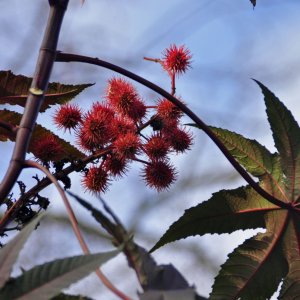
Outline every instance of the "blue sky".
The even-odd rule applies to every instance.
[[[296,0],[258,0],[255,11],[248,0],[184,0],[161,1],[87,0],[82,7],[79,0],[72,0],[63,25],[59,46],[61,50],[97,57],[116,63],[149,79],[169,90],[169,79],[157,64],[144,61],[143,56],[160,57],[162,51],[172,43],[183,44],[190,48],[193,55],[192,69],[184,76],[178,79],[177,92],[199,116],[209,124],[227,128],[256,139],[274,151],[273,142],[265,116],[263,98],[258,88],[249,78],[258,79],[266,85],[290,108],[298,120],[300,115],[299,92],[300,43],[298,37],[300,26],[300,2]],[[220,169],[229,174],[232,168],[224,159],[214,145],[200,132],[195,132],[195,144],[191,153],[174,159],[180,174],[178,184],[183,183],[182,178],[193,172],[204,181],[190,191],[183,186],[179,197],[170,190],[172,201],[162,206],[159,212],[151,210],[139,224],[142,233],[146,234],[154,231],[157,238],[189,207],[209,198],[211,193],[223,188],[231,188],[245,183],[238,179],[231,180],[225,179],[208,183],[204,180],[206,175]],[[35,0],[1,2],[0,66],[2,70],[10,69],[15,73],[29,76],[33,74],[43,27],[47,16],[47,3]],[[141,198],[146,198],[150,201],[164,201],[166,194],[158,195],[145,187],[139,177],[139,168],[133,167],[129,177],[113,184],[106,197],[112,207],[128,226]],[[106,82],[114,73],[99,68],[74,64],[60,64],[54,66],[52,80],[70,83],[95,82],[95,86],[78,97],[78,103],[87,108],[93,101],[101,99]],[[204,295],[208,295],[213,278],[216,274],[201,271],[201,263],[193,270],[188,269],[196,262],[188,262],[186,257],[176,251],[177,244],[171,244],[154,254],[158,261],[174,263]],[[231,236],[204,236],[180,241],[177,245],[198,244],[215,259],[216,264],[223,263],[228,252],[244,240],[246,235],[238,232]],[[3,175],[9,159],[12,144],[2,144],[1,148],[0,175]],[[152,103],[158,98],[150,91],[137,85],[147,102]],[[38,121],[51,128],[51,113],[39,117]],[[150,243],[143,239],[142,234],[137,234],[145,247],[152,247]],[[55,201],[52,206],[53,211],[58,211],[63,207]],[[134,294],[136,287],[129,284],[124,287]],[[58,197],[55,190],[49,189],[48,193],[54,198]],[[81,178],[74,177],[75,187]],[[74,252],[79,253],[79,248],[75,246]],[[87,215],[79,211],[84,219]],[[66,135],[68,139],[72,140],[72,136]]]

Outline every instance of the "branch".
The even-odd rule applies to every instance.
[[[56,54],[57,43],[64,14],[68,4],[68,0],[53,0],[48,2],[50,3],[50,10],[48,20],[36,65],[36,68],[24,111],[17,134],[14,148],[10,163],[5,175],[0,185],[0,204],[2,203],[12,188],[21,172],[31,136],[41,105],[44,99],[44,94],[47,89],[49,79]]]
[[[71,206],[65,193],[63,189],[59,184],[55,177],[50,173],[48,169],[38,163],[34,161],[26,160],[23,165],[28,168],[34,168],[38,169],[44,173],[48,178],[54,184],[58,191],[63,201],[65,206],[74,232],[79,242],[82,249],[83,253],[87,255],[91,253],[83,237],[79,228],[77,219]],[[102,272],[99,268],[95,272],[104,285],[116,295],[121,299],[125,300],[129,300],[131,299],[116,288]]]
[[[33,187],[21,196],[9,209],[4,215],[0,221],[0,232],[2,232],[5,227],[14,219],[17,213],[28,200],[38,194],[42,190],[51,184],[53,182],[47,177],[39,182]],[[107,147],[107,148],[97,153],[91,155],[81,160],[80,162],[72,164],[61,171],[54,173],[53,176],[58,180],[63,177],[77,170],[82,166],[84,166],[89,163],[95,160],[111,151],[111,147]]]
[[[160,87],[142,77],[139,76],[125,69],[111,63],[95,58],[79,55],[67,53],[58,52],[56,57],[56,61],[61,62],[78,62],[90,64],[95,65],[106,68],[121,74],[138,82],[156,92],[173,103],[175,105],[178,107],[198,125],[198,127],[202,129],[216,145],[236,170],[256,192],[273,204],[282,208],[292,209],[291,204],[278,199],[260,187],[238,162],[235,159],[224,145],[207,125],[192,111],[183,103],[179,100]]]

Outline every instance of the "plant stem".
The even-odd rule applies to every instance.
[[[52,183],[50,179],[46,177],[40,181],[33,187],[21,196],[9,209],[4,215],[0,221],[0,234],[6,226],[14,219],[16,214],[23,206],[28,200],[38,194],[42,190],[48,186]],[[89,156],[85,158],[80,161],[80,165],[84,166],[93,161],[110,152],[112,148],[108,147],[100,152],[99,152]],[[58,180],[62,177],[70,174],[78,169],[78,164],[74,163],[60,171],[52,175]]]
[[[175,77],[175,72],[173,72],[170,77],[171,77],[171,95],[174,96],[176,92]]]
[[[44,99],[44,93],[46,92],[56,53],[57,44],[63,18],[69,0],[54,0],[49,1],[50,9],[48,20],[36,65],[36,68],[24,111],[16,137],[16,140],[12,156],[8,168],[0,185],[0,204],[2,203],[9,193],[21,172],[31,136],[42,103]]]
[[[147,57],[143,57],[144,60],[150,61],[158,63],[161,63],[162,65],[162,60],[160,59],[151,58]]]
[[[56,61],[61,62],[78,62],[90,64],[99,66],[114,71],[134,80],[156,92],[162,96],[170,101],[179,108],[196,123],[199,128],[202,129],[217,146],[221,151],[227,159],[237,171],[256,192],[273,204],[280,207],[290,209],[290,204],[278,199],[260,187],[258,183],[253,180],[253,179],[245,170],[235,159],[221,141],[203,121],[192,111],[182,102],[160,87],[151,82],[144,78],[123,68],[108,62],[96,58],[68,53],[57,52]]]

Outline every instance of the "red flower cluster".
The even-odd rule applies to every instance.
[[[82,181],[85,188],[95,193],[105,192],[112,177],[121,177],[126,173],[130,161],[138,161],[144,164],[142,175],[148,186],[161,190],[170,186],[176,179],[176,169],[171,165],[168,157],[169,153],[182,153],[189,149],[192,143],[192,134],[180,127],[180,119],[183,114],[179,108],[166,99],[159,100],[156,106],[147,108],[139,94],[132,84],[122,78],[112,78],[108,83],[104,102],[95,102],[91,109],[83,114],[77,106],[65,105],[58,110],[54,118],[55,123],[61,128],[68,129],[74,129],[77,137],[77,142],[81,149],[90,153],[99,154],[99,162],[91,166]],[[170,73],[178,74],[186,71],[190,64],[191,56],[188,49],[172,45],[165,53],[163,64],[164,68]],[[146,115],[150,109],[154,109],[151,117],[147,122]],[[151,133],[150,126],[153,128]]]

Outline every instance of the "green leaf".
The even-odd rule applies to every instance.
[[[28,224],[8,243],[3,247],[5,248],[0,249],[0,288],[2,288],[10,276],[13,266],[16,261],[18,256],[29,236],[36,227],[41,218],[42,218],[43,214],[36,217]]]
[[[60,158],[75,158],[77,159],[86,157],[83,153],[66,141],[62,139],[56,135],[51,131],[39,125],[37,123],[33,132],[29,147],[28,152],[35,154],[35,143],[40,139],[50,134],[55,136],[62,147],[64,151],[64,155]],[[9,123],[12,125],[19,126],[22,116],[22,115],[16,112],[10,111],[5,109],[0,111],[0,119]],[[15,141],[15,137],[8,135],[6,130],[0,127],[0,141],[6,141],[8,140]]]
[[[166,244],[177,240],[191,236],[218,233],[230,233],[240,229],[261,228],[265,227],[264,216],[266,212],[278,208],[261,197],[252,189],[249,187],[242,187],[232,190],[222,190],[214,194],[209,200],[202,203],[185,211],[184,215],[175,222],[170,227],[157,243],[150,251],[153,251]]]
[[[283,237],[286,232],[286,228],[290,220],[290,216],[288,210],[278,210],[269,210],[265,215],[266,229],[266,233],[260,233],[244,242],[241,246],[237,247],[229,256],[215,280],[210,298],[212,300],[220,299],[224,300],[235,299],[249,300],[256,299],[268,299],[273,295],[282,279],[286,276],[288,269],[283,253],[282,244]]]
[[[240,229],[266,227],[265,233],[260,233],[246,241],[229,255],[214,283],[212,292],[209,299],[227,300],[232,299],[250,300],[255,299],[262,300],[269,299],[277,289],[280,282],[283,280],[279,299],[298,299],[300,294],[300,209],[299,205],[300,175],[300,128],[290,112],[268,89],[258,82],[265,97],[268,118],[271,126],[275,143],[279,153],[271,154],[262,146],[255,141],[248,140],[240,135],[223,129],[215,128],[211,129],[240,164],[252,175],[258,177],[260,186],[281,201],[283,205],[274,206],[260,196],[249,187],[228,191],[220,191],[212,196],[210,200],[188,210],[178,221],[174,223],[154,247],[154,250],[167,243],[196,234],[231,232]]]
[[[215,280],[209,300],[229,300],[233,299],[254,300],[262,300],[269,299],[276,290],[282,278],[286,273],[286,264],[280,252],[280,247],[278,247],[278,240],[272,234],[266,233],[260,233],[253,237],[247,240],[240,246],[233,251],[219,273]]]
[[[261,83],[255,80],[262,90],[266,107],[266,110],[273,135],[275,145],[279,152],[281,158],[282,168],[285,175],[286,175],[288,188],[290,201],[296,200],[300,193],[300,129],[298,124],[291,113],[279,99],[266,87]]]
[[[210,128],[214,133],[223,143],[230,152],[247,171],[254,176],[258,177],[258,178],[266,174],[267,174],[271,177],[272,176],[273,156],[265,147],[260,144],[255,140],[248,139],[237,133],[224,129],[210,126]]]
[[[270,193],[272,195],[285,202],[288,202],[288,198],[286,194],[285,176],[284,175],[281,167],[281,163],[279,155],[274,154],[272,162],[272,169],[271,174],[267,173],[266,174],[261,176],[260,179],[260,186]]]
[[[76,282],[97,269],[102,264],[118,254],[120,251],[113,251],[111,252],[88,255],[82,255],[55,260],[33,268],[25,272],[20,276],[8,282],[0,292],[0,299],[13,300],[11,299],[24,300],[46,300],[60,293],[61,290]]]
[[[285,234],[283,243],[284,253],[289,267],[289,271],[286,277],[283,282],[280,292],[279,299],[297,299],[300,294],[300,256],[299,251],[300,231],[300,219],[298,215],[294,215],[291,222],[290,222]]]
[[[21,75],[15,75],[10,71],[0,71],[0,104],[4,104],[17,105],[24,107],[26,103],[26,101],[31,84],[32,78]],[[63,104],[69,102],[85,89],[93,85],[94,84],[89,84],[69,85],[57,83],[49,83],[47,92],[46,92],[44,101],[39,112],[43,112],[47,109],[56,104]]]

